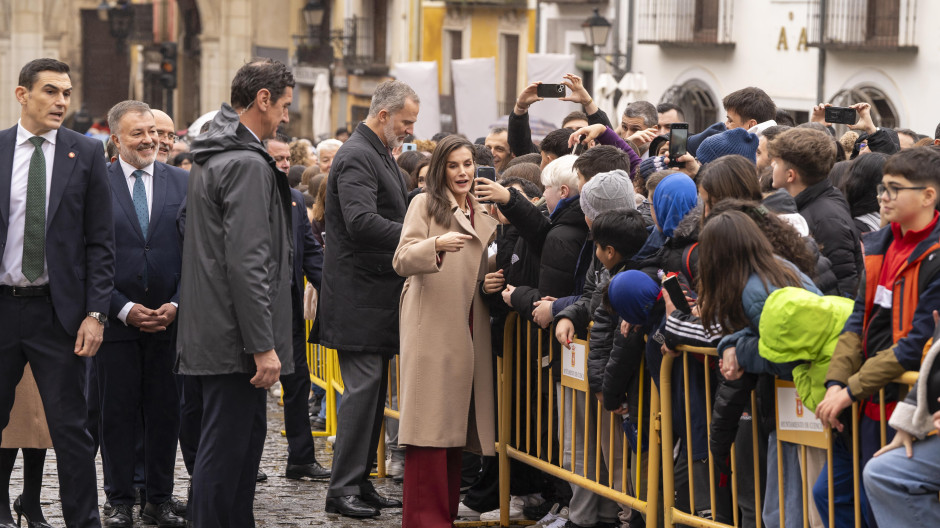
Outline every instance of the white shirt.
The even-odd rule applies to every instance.
[[[154,163],[140,169],[145,173],[142,177],[144,184],[148,210],[148,219],[152,217],[153,181]],[[124,174],[130,195],[131,199],[133,200],[134,191],[133,191],[137,178],[132,174],[138,169],[119,157],[118,161]],[[117,315],[118,319],[127,326],[126,318],[135,303],[133,302],[128,302]]]
[[[22,264],[29,165],[35,148],[29,140],[35,135],[25,129],[18,120],[11,178],[10,203],[6,245],[0,265],[0,284],[12,286],[44,285],[49,283],[47,262],[44,262],[43,273],[31,284],[22,273]],[[57,134],[57,130],[52,130],[41,136],[45,139],[41,147],[45,159],[46,177],[46,212],[48,216],[49,200]]]
[[[145,173],[142,177],[144,184],[147,201],[148,219],[152,217],[153,181],[154,162],[140,169]],[[132,175],[137,169],[119,157],[118,160],[124,174],[132,202],[134,194],[134,188],[137,178]]]

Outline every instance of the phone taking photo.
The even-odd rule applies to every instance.
[[[490,166],[476,166],[474,178],[484,178],[492,182],[496,180],[496,171],[494,167]],[[492,201],[484,200],[478,200],[482,204],[492,204]]]
[[[545,83],[537,85],[537,96],[543,98],[560,98],[566,96],[566,87],[562,84],[543,84]]]
[[[672,123],[669,138],[669,167],[673,167],[684,168],[686,162],[679,162],[677,159],[687,153],[688,127],[688,123],[678,123]]]
[[[677,277],[674,275],[667,278],[663,281],[663,287],[669,295],[671,301],[675,308],[685,314],[691,314],[691,308],[680,285]]]
[[[830,106],[825,108],[825,121],[832,124],[854,124],[857,120],[857,113],[855,109],[848,107],[842,107]]]
[[[583,134],[579,136],[578,141],[572,149],[571,154],[578,156],[582,154],[587,148],[583,143],[587,136]]]

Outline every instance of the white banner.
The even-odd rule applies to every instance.
[[[574,55],[553,54],[528,54],[527,61],[528,84],[538,81],[545,83],[558,84],[564,81],[563,75],[576,72]],[[541,119],[550,123],[559,128],[564,117],[571,112],[581,110],[581,105],[547,98],[529,107],[530,119]],[[513,100],[519,94],[512,94]]]
[[[486,136],[489,131],[489,126],[498,118],[497,109],[496,74],[495,57],[455,60],[451,61],[451,68],[453,81],[457,131],[463,134],[473,141],[477,138]]]
[[[415,91],[420,99],[420,107],[417,121],[415,125],[414,134],[417,139],[429,139],[441,130],[437,62],[417,62],[397,63],[390,72],[393,77],[406,83]]]
[[[823,426],[812,411],[805,407],[797,392],[796,387],[787,387],[777,386],[778,428],[783,431],[802,431],[823,432]]]

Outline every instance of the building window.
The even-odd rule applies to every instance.
[[[675,104],[681,108],[686,120],[689,124],[690,134],[701,132],[718,121],[718,108],[716,104],[717,99],[711,90],[704,82],[697,79],[692,79],[680,85],[675,85],[671,87],[664,93],[659,102]]]
[[[886,128],[897,128],[901,126],[897,112],[893,103],[881,89],[873,86],[860,86],[855,88],[839,91],[829,102],[835,106],[849,106],[856,103],[868,103],[872,107],[870,113],[875,126]],[[834,125],[839,136],[849,129],[846,125]]]
[[[850,50],[883,49],[902,51],[917,52],[915,33],[917,6],[917,0],[827,0],[825,33],[820,39],[821,0],[814,0],[810,2],[808,27],[809,45],[835,50]]]
[[[443,59],[443,73],[444,82],[443,91],[445,95],[454,95],[451,61],[455,60],[459,60],[463,58],[463,30],[444,30],[443,49],[444,54]]]
[[[733,0],[639,0],[638,5],[637,30],[640,43],[657,44],[663,46],[734,46],[732,31]]]

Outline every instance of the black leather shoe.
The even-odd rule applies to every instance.
[[[141,518],[145,524],[156,525],[160,528],[181,528],[185,527],[186,523],[185,519],[174,513],[172,502],[168,500],[158,505],[153,504],[148,502],[141,512]]]
[[[399,500],[382,496],[377,491],[373,489],[361,495],[362,500],[368,504],[378,509],[393,508],[403,508],[403,503]]]
[[[262,482],[267,481],[268,477],[266,473],[259,469],[257,474],[256,481],[257,482]]]
[[[371,506],[365,502],[357,495],[346,495],[348,496],[330,497],[326,499],[325,511],[328,513],[338,513],[344,516],[356,518],[364,518],[375,517],[379,515],[379,510]]]
[[[318,416],[311,419],[311,426],[312,430],[317,431],[325,431],[326,427],[326,422],[324,418]]]
[[[110,515],[109,515],[103,520],[102,525],[106,527],[117,528],[132,528],[134,524],[133,519],[133,505],[127,504],[121,504],[117,505],[112,505],[112,510]]]
[[[187,506],[187,502],[180,501],[173,497],[171,497],[167,502],[169,503],[174,514],[180,517],[185,519],[186,515]]]
[[[286,478],[294,480],[300,480],[307,478],[314,480],[325,480],[331,478],[331,470],[325,468],[315,461],[309,464],[288,464],[285,473]]]

